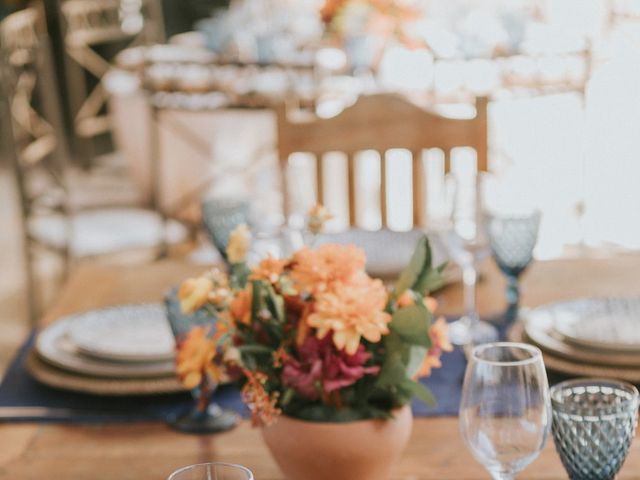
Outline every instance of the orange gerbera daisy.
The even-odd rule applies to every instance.
[[[327,290],[333,282],[349,282],[354,275],[360,272],[364,272],[366,258],[363,250],[353,245],[324,244],[316,249],[304,248],[296,253],[293,258],[293,267],[291,273],[291,277],[296,287],[300,292],[316,294]]]
[[[344,350],[351,355],[355,354],[362,336],[371,342],[379,342],[382,336],[388,333],[388,324],[391,320],[391,316],[384,311],[387,301],[387,292],[381,280],[374,280],[362,273],[354,277],[350,283],[337,282],[333,284],[331,289],[318,295],[316,299],[314,312],[306,318],[308,325],[317,329],[317,337],[321,339],[332,331],[334,344],[340,350]]]

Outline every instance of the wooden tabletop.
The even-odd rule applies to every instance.
[[[165,479],[172,470],[188,464],[216,460],[242,464],[253,470],[258,480],[276,480],[282,477],[260,438],[260,433],[245,422],[229,433],[206,436],[193,436],[176,433],[161,423],[80,426],[32,424],[0,425],[0,479],[128,480]],[[50,322],[65,314],[97,307],[126,302],[158,301],[165,290],[185,277],[203,269],[178,261],[165,261],[154,265],[131,267],[84,266],[77,270],[44,320]],[[621,256],[607,259],[579,259],[535,263],[523,278],[523,304],[534,306],[553,301],[593,295],[640,295],[640,256]],[[392,480],[470,480],[491,478],[467,451],[459,434],[456,418],[417,418],[415,422],[411,441],[402,459],[394,469]],[[487,263],[479,290],[479,306],[482,314],[496,313],[504,308],[504,282],[492,264]],[[521,474],[518,478],[543,480],[567,478],[550,440],[540,457]],[[445,288],[438,296],[443,314],[459,313],[461,302],[460,285]],[[640,479],[640,441],[636,440],[618,479]]]

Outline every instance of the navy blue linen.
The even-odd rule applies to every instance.
[[[191,397],[187,394],[144,396],[111,397],[74,393],[45,386],[32,379],[24,366],[27,355],[33,344],[35,335],[31,335],[20,350],[8,370],[0,387],[0,407],[24,407],[31,406],[72,409],[76,412],[85,412],[61,418],[42,419],[43,422],[83,423],[110,422],[163,421],[169,416],[189,408],[192,404]],[[460,399],[463,376],[466,363],[464,355],[459,348],[442,356],[443,367],[433,371],[432,376],[423,380],[438,400],[438,406],[431,408],[419,402],[414,402],[413,411],[416,416],[448,416],[457,414]],[[237,389],[232,386],[222,386],[215,392],[214,399],[221,407],[234,410],[244,416],[248,413],[241,401]],[[12,419],[13,422],[25,419]]]

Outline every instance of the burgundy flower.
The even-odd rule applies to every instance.
[[[364,366],[372,354],[366,352],[363,345],[359,345],[355,354],[350,355],[343,350],[336,350],[330,334],[321,340],[312,335],[306,338],[298,353],[298,358],[290,357],[285,363],[282,376],[284,386],[293,388],[298,394],[313,401],[318,398],[322,392],[328,394],[334,391],[350,386],[367,374],[378,374],[380,366]]]

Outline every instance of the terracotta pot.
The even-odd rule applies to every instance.
[[[304,421],[282,416],[272,425],[262,429],[263,437],[273,456],[288,480],[388,480],[392,464],[400,457],[410,437],[412,426],[412,415],[410,407],[406,406],[394,412],[394,418],[390,420],[369,420],[346,423],[324,423]]]

